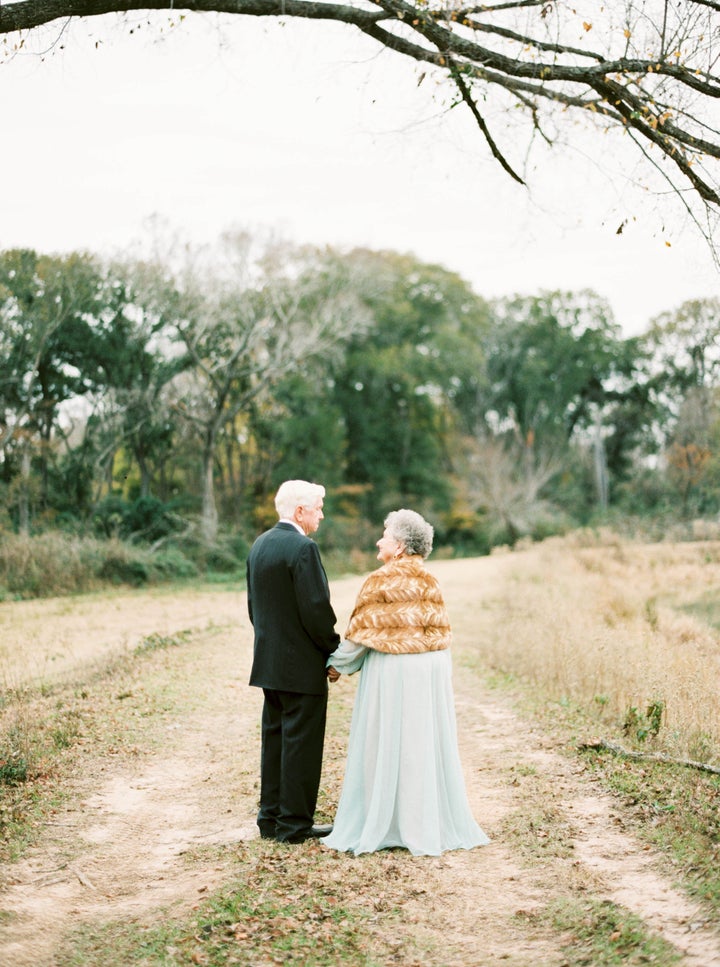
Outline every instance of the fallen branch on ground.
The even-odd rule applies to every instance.
[[[85,874],[81,871],[73,867],[70,868],[75,875],[78,879],[82,885],[89,889],[94,890],[96,889],[94,885]]]
[[[697,761],[670,757],[662,753],[651,753],[629,750],[623,748],[606,740],[601,739],[578,744],[578,750],[583,751],[589,750],[596,751],[603,750],[611,752],[616,755],[629,758],[655,761],[663,763],[688,767],[715,774],[720,775],[720,767]]]

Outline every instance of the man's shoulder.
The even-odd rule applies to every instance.
[[[267,539],[274,536],[282,536],[290,534],[295,534],[298,536],[302,536],[293,525],[282,522],[278,522],[274,526],[270,527],[257,536],[256,541],[266,540]]]
[[[281,544],[286,547],[295,546],[299,549],[309,545],[314,546],[314,542],[292,525],[281,522],[278,522],[275,526],[265,531],[256,538],[251,549],[251,554],[253,549],[257,550],[264,546],[277,546]]]
[[[266,532],[265,536],[272,539],[293,540],[304,543],[310,539],[292,524],[280,521],[272,528]]]

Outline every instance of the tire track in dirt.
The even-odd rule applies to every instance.
[[[536,906],[528,905],[521,896],[514,897],[520,910],[531,915],[561,891],[582,899],[590,895],[602,900],[610,900],[640,916],[649,929],[677,948],[686,967],[720,967],[720,937],[699,906],[672,885],[659,869],[658,857],[646,846],[619,828],[619,806],[610,797],[593,789],[595,782],[580,766],[552,749],[552,741],[522,721],[502,699],[492,693],[476,694],[471,682],[463,686],[462,679],[456,689],[462,753],[465,764],[483,758],[482,772],[491,784],[470,783],[469,792],[474,811],[482,826],[486,815],[495,829],[502,825],[503,818],[524,805],[525,786],[516,777],[534,768],[550,788],[552,803],[564,816],[572,832],[568,859],[554,858],[521,871],[518,875],[532,878],[540,886]],[[479,714],[486,722],[473,730],[469,720],[476,721]],[[458,870],[464,880],[472,876],[472,868]],[[525,962],[528,967],[536,962],[530,959]]]
[[[180,667],[189,689],[199,682],[203,692],[201,708],[190,716],[168,723],[159,739],[162,750],[142,754],[129,762],[106,758],[90,764],[94,780],[85,780],[63,811],[58,813],[37,846],[7,871],[0,902],[6,921],[0,928],[0,964],[16,967],[52,967],[57,943],[68,930],[81,924],[118,918],[142,918],[157,909],[190,905],[229,877],[229,861],[219,856],[212,866],[187,859],[194,849],[255,837],[256,829],[249,806],[250,783],[237,753],[248,753],[259,721],[259,704],[254,694],[245,694],[246,661],[237,662],[237,632],[202,640],[200,648],[186,647],[173,655],[175,677]],[[245,786],[245,797],[236,795]]]

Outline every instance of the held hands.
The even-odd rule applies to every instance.
[[[336,682],[340,677],[340,672],[332,666],[327,667],[327,677],[330,683]]]

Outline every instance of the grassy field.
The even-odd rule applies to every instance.
[[[720,750],[720,649],[717,629],[706,619],[720,609],[720,543],[641,546],[615,540],[598,545],[579,534],[574,540],[548,541],[535,553],[517,557],[509,579],[493,606],[504,618],[487,638],[483,657],[491,666],[541,688],[544,695],[564,704],[576,706],[598,721],[598,728],[623,737],[635,746],[693,759],[718,761]]]
[[[531,553],[508,555],[505,581],[487,603],[482,660],[504,686],[517,690],[522,707],[565,742],[569,756],[578,756],[621,801],[638,834],[669,857],[688,892],[709,902],[713,918],[720,917],[720,641],[717,622],[720,611],[720,544],[714,542],[638,545],[609,536],[579,535],[569,539],[547,541]],[[595,739],[628,751],[633,759],[592,745]]]
[[[205,888],[179,886],[172,901],[152,900],[146,871],[122,881],[148,908],[129,915],[95,897],[87,908],[70,891],[57,897],[55,920],[41,903],[31,912],[10,902],[13,882],[36,855],[60,855],[73,871],[84,848],[63,826],[103,782],[143,787],[133,776],[159,762],[169,770],[189,768],[185,792],[202,783],[206,821],[220,823],[224,811],[252,817],[256,795],[257,704],[239,705],[228,719],[228,694],[244,696],[251,638],[239,588],[123,592],[1,605],[3,690],[0,705],[0,845],[2,864],[0,920],[33,967],[156,965],[380,965],[554,967],[657,964],[707,967],[720,962],[720,941],[710,927],[720,919],[720,776],[713,771],[720,763],[720,646],[715,628],[720,608],[720,543],[638,545],[607,535],[581,534],[481,560],[431,562],[442,583],[453,623],[458,719],[475,811],[495,843],[485,851],[416,860],[396,850],[355,861],[308,844],[297,852],[252,838],[186,848],[180,871]],[[613,805],[600,830],[609,843],[615,828],[651,856],[660,877],[699,905],[687,935],[717,945],[688,953],[678,947],[686,934],[660,930],[642,876],[623,884],[639,894],[635,904],[584,861],[582,803],[600,789]],[[353,692],[352,682],[333,692],[320,818],[332,818],[340,787]],[[174,795],[169,782],[162,802],[114,853],[95,858],[103,874],[121,857],[131,869],[153,847]],[[333,582],[333,596],[342,629],[360,581]],[[25,920],[55,940],[37,952],[21,946]],[[600,739],[642,757],[631,758],[591,743]],[[183,730],[188,729],[194,742],[175,760]],[[102,835],[109,840],[112,827],[109,815]]]

